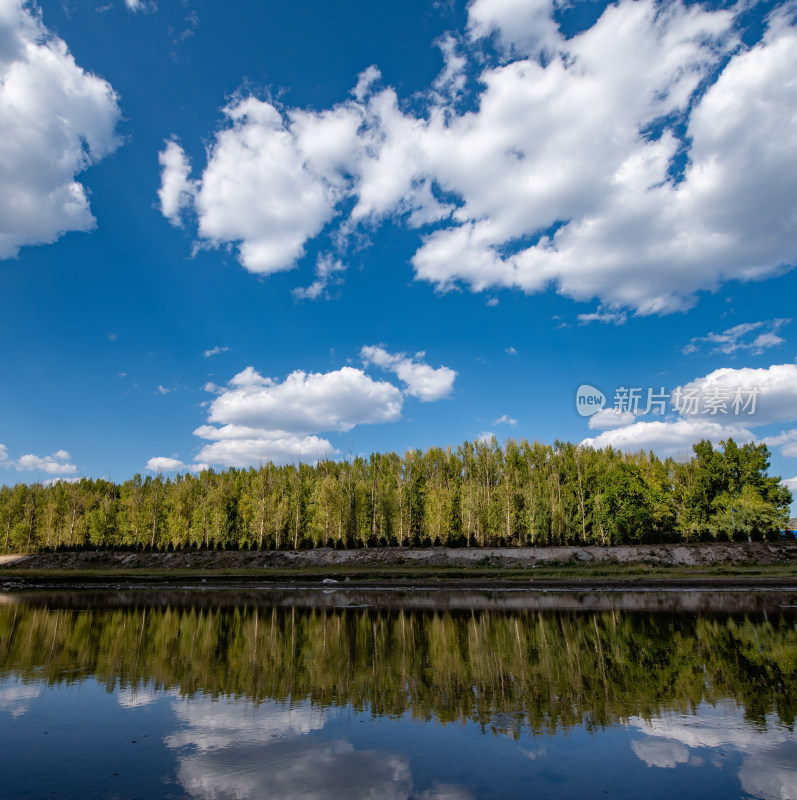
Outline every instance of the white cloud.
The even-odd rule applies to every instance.
[[[251,97],[238,97],[222,110],[230,126],[218,132],[208,154],[208,163],[200,179],[192,182],[187,159],[180,145],[171,140],[160,155],[163,172],[160,194],[163,213],[173,221],[179,221],[182,210],[192,204],[198,216],[200,236],[210,247],[237,242],[240,261],[248,271],[264,274],[291,268],[304,253],[304,242],[318,234],[333,217],[335,206],[342,196],[347,182],[344,176],[357,144],[357,131],[361,123],[361,111],[353,101],[321,113],[295,110],[284,116],[273,104]]]
[[[178,459],[167,457],[154,457],[147,460],[146,470],[157,473],[168,473],[186,469],[188,466]]]
[[[797,477],[786,479],[782,480],[781,483],[787,488],[795,495],[797,495]]]
[[[59,477],[47,479],[41,481],[42,486],[46,487],[53,486],[59,483],[70,484],[74,483],[78,483],[82,478],[79,476],[73,476],[71,477]]]
[[[327,373],[307,373],[300,370],[294,371],[281,383],[263,377],[250,366],[230,381],[231,387],[212,402],[208,421],[224,425],[246,425],[263,429],[301,433],[328,431],[347,431],[359,424],[370,424],[396,421],[401,417],[402,397],[398,389],[386,381],[374,381],[360,370],[348,367]]]
[[[615,309],[600,306],[595,312],[579,314],[577,318],[582,326],[594,322],[605,324],[610,324],[621,325],[625,323],[627,318],[626,312]]]
[[[116,95],[108,82],[83,70],[76,64],[65,43],[46,29],[37,13],[18,0],[3,0],[0,21],[0,155],[0,258],[14,258],[22,246],[51,243],[68,231],[89,231],[95,224],[84,187],[75,180],[76,176],[114,150],[120,143],[114,132],[120,113]]]
[[[790,319],[779,318],[774,320],[740,324],[719,333],[711,332],[704,337],[695,337],[681,350],[685,354],[691,354],[699,352],[704,344],[710,345],[709,353],[714,354],[718,353],[729,354],[739,351],[750,351],[754,354],[760,354],[766,349],[785,343],[784,339],[777,334],[778,329],[791,322]]]
[[[363,72],[350,99],[324,111],[284,109],[252,97],[238,97],[223,110],[227,125],[215,135],[201,179],[191,184],[182,153],[173,142],[174,180],[161,206],[172,216],[184,207],[193,185],[199,237],[208,247],[236,243],[245,268],[262,274],[291,267],[305,252],[305,242],[325,231],[342,243],[359,229],[391,219],[426,230],[412,261],[416,276],[444,291],[462,283],[475,291],[512,287],[532,294],[552,287],[578,301],[600,300],[598,311],[580,316],[582,321],[623,322],[625,308],[641,314],[668,313],[689,307],[698,292],[726,281],[763,278],[796,263],[797,133],[792,118],[797,102],[797,32],[782,13],[774,13],[762,41],[750,49],[739,42],[734,12],[692,4],[623,0],[607,7],[595,25],[566,40],[553,19],[555,3],[542,0],[476,0],[469,5],[468,42],[453,35],[440,41],[446,67],[427,93],[424,114],[407,111],[392,87],[379,88],[375,66]],[[469,111],[458,111],[466,50],[473,64],[482,63],[482,40],[493,33],[505,51],[506,63],[482,69]],[[320,272],[318,281],[298,291],[298,297],[320,296],[326,285]],[[764,332],[756,346],[761,350],[776,342]]]
[[[644,313],[682,308],[686,296],[708,280],[717,280],[717,264],[702,270],[699,261],[676,232],[696,214],[693,208],[679,220],[665,219],[665,206],[676,189],[666,182],[668,168],[681,143],[669,132],[654,141],[639,133],[655,119],[683,115],[698,84],[718,62],[719,52],[732,45],[731,15],[673,3],[665,7],[649,2],[624,2],[608,7],[596,25],[567,41],[552,31],[558,53],[543,65],[534,60],[517,60],[482,73],[485,89],[478,113],[464,115],[453,122],[445,142],[449,161],[437,160],[434,167],[442,185],[465,200],[454,216],[461,225],[431,234],[414,259],[417,274],[444,289],[460,282],[479,290],[503,285],[534,293],[556,283],[560,292],[584,301],[596,296],[612,307],[633,307]],[[518,251],[520,237],[538,235],[558,225],[556,234]],[[524,25],[515,18],[506,30],[515,36]],[[690,269],[672,268],[688,255]],[[675,238],[670,222],[677,222]],[[509,3],[511,12],[521,5]]]
[[[480,433],[475,440],[484,444],[490,444],[495,437],[495,433],[488,431]]]
[[[682,389],[684,393],[692,391],[704,398],[713,395],[730,397],[727,407],[730,416],[747,426],[759,426],[777,422],[797,421],[797,364],[779,364],[764,368],[718,369],[706,376],[687,383]],[[740,407],[738,415],[732,414],[734,397],[740,389],[745,400],[751,400],[747,409]],[[751,402],[755,394],[755,409]]]
[[[517,355],[517,351],[515,347],[511,346],[507,348],[506,347],[505,352],[508,354],[513,355]]]
[[[203,356],[207,358],[224,352],[228,352],[230,348],[225,346],[216,346],[203,352]]]
[[[357,101],[362,102],[372,91],[374,84],[381,79],[381,72],[375,65],[371,65],[358,75],[358,80],[356,85],[352,92]]]
[[[433,83],[433,87],[444,99],[455,102],[464,92],[466,81],[466,74],[468,63],[466,56],[462,54],[462,48],[456,38],[449,33],[440,38],[436,43],[442,53],[444,60],[444,69]]]
[[[76,472],[76,465],[70,462],[71,455],[66,450],[59,450],[52,454],[42,457],[31,454],[25,454],[15,461],[6,459],[5,448],[1,449],[0,455],[5,457],[0,459],[2,466],[9,468],[14,467],[18,471],[38,471],[54,475],[68,475]]]
[[[250,366],[233,377],[225,388],[206,383],[205,389],[217,396],[210,404],[207,424],[199,426],[193,434],[210,443],[202,446],[193,465],[184,465],[176,459],[157,457],[148,461],[148,469],[201,469],[209,464],[226,466],[245,467],[267,462],[288,463],[298,460],[311,462],[323,457],[332,457],[338,452],[328,440],[316,434],[329,431],[347,432],[357,425],[395,422],[401,418],[403,398],[399,389],[389,382],[373,380],[361,370],[349,367],[326,373],[308,373],[296,369],[281,382],[263,376]]]
[[[684,405],[679,415],[663,420],[648,421],[639,419],[627,410],[621,412],[621,426],[584,440],[583,444],[599,448],[610,446],[625,450],[651,449],[664,456],[674,456],[690,452],[692,444],[701,439],[708,439],[717,442],[731,437],[738,442],[760,441],[770,446],[780,446],[783,455],[797,455],[797,428],[778,435],[760,438],[752,432],[752,428],[770,424],[797,420],[797,364],[781,364],[759,369],[744,368],[740,369],[722,368],[677,388],[670,393],[671,401],[680,394]],[[614,409],[609,407],[590,418],[590,428],[609,427]],[[698,398],[695,405],[686,405],[686,397]],[[737,396],[750,405],[734,406]],[[719,398],[724,407],[710,403],[711,398]],[[711,413],[715,407],[718,413]]]
[[[282,464],[300,461],[305,463],[316,461],[321,458],[335,456],[338,452],[328,440],[314,435],[307,435],[262,429],[251,429],[250,437],[244,436],[244,429],[233,426],[225,426],[219,429],[212,426],[201,426],[193,432],[197,437],[214,441],[202,447],[196,459],[208,464],[238,467],[246,467],[270,462]]]
[[[797,442],[797,428],[783,431],[779,434],[768,436],[762,439],[763,442],[769,446],[789,446]]]
[[[611,447],[625,451],[652,450],[663,457],[676,457],[690,454],[692,445],[703,438],[716,442],[732,437],[738,444],[753,441],[755,437],[750,431],[741,425],[709,421],[704,418],[690,418],[671,421],[638,422],[612,430],[607,430],[595,437],[587,438],[582,441],[583,445],[595,448]]]
[[[158,192],[162,214],[173,224],[179,227],[182,223],[182,211],[191,205],[196,191],[196,184],[189,179],[191,172],[191,165],[184,151],[176,140],[168,140],[164,150],[160,152],[158,157],[161,168],[161,186]]]
[[[6,461],[8,457],[7,450],[6,446],[1,444],[0,445],[0,462],[5,461]]]
[[[366,366],[371,363],[396,374],[407,387],[406,393],[426,402],[438,400],[450,396],[457,373],[451,368],[443,366],[436,368],[431,367],[422,361],[426,353],[421,352],[410,358],[403,353],[393,355],[380,346],[364,346],[361,350],[361,356]]]
[[[499,417],[493,421],[493,425],[503,424],[507,424],[514,427],[517,423],[516,419],[512,418],[505,414],[504,414]]]
[[[589,417],[589,428],[593,430],[599,430],[612,429],[627,426],[633,424],[636,418],[632,412],[628,411],[621,411],[612,407],[605,407]]]
[[[338,259],[333,258],[330,254],[322,254],[318,256],[316,267],[316,279],[310,286],[295,288],[292,293],[296,300],[314,300],[327,295],[326,289],[330,284],[339,285],[342,281],[341,275],[346,269],[345,265]]]
[[[552,0],[474,0],[468,8],[468,31],[472,39],[479,39],[495,34],[499,42],[507,52],[516,51],[528,55],[535,56],[542,51],[550,52],[560,45],[561,38],[556,24],[552,18],[554,7]]]

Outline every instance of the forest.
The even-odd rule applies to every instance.
[[[196,474],[136,476],[120,484],[92,478],[0,487],[0,544],[3,553],[85,548],[165,550],[186,549],[300,549],[313,547],[595,545],[778,538],[788,518],[791,494],[778,477],[768,476],[770,450],[763,444],[738,445],[730,438],[716,448],[706,439],[694,445],[688,458],[661,460],[651,452],[623,453],[613,448],[595,449],[557,441],[553,445],[508,439],[502,446],[495,438],[451,447],[383,454],[280,466],[269,463],[250,469],[205,470]]]

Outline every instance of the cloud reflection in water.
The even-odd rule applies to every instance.
[[[790,800],[797,797],[797,738],[794,733],[780,724],[774,715],[767,716],[765,730],[755,727],[744,718],[744,710],[728,703],[715,707],[702,704],[695,715],[666,715],[649,720],[634,718],[630,719],[631,726],[651,738],[633,741],[631,746],[635,754],[650,767],[673,768],[679,764],[703,764],[702,760],[695,751],[708,748],[714,751],[715,756],[711,761],[716,768],[721,768],[727,755],[737,754],[742,760],[739,777],[743,790],[754,797],[764,800]]]

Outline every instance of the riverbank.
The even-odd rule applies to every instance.
[[[458,588],[637,588],[797,588],[797,542],[753,542],[644,545],[611,547],[437,548],[372,548],[356,550],[319,549],[303,551],[203,551],[164,552],[81,551],[0,556],[0,588],[134,586],[204,584],[235,587],[246,585],[314,586],[341,583],[363,586]]]

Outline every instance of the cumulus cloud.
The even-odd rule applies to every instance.
[[[304,253],[304,242],[317,235],[331,218],[347,184],[344,174],[357,141],[357,131],[361,123],[361,110],[352,101],[322,114],[296,110],[285,116],[271,103],[251,97],[238,97],[222,110],[230,126],[220,131],[209,150],[207,166],[199,179],[191,180],[188,159],[179,143],[170,140],[159,156],[163,169],[160,193],[162,211],[172,222],[179,223],[182,211],[192,205],[198,217],[198,235],[210,246],[236,242],[241,263],[248,270],[262,275],[290,268]]]
[[[477,0],[469,5],[467,35],[440,40],[446,66],[427,94],[424,112],[405,108],[392,87],[379,87],[379,70],[369,66],[346,101],[322,112],[285,108],[251,97],[238,97],[223,110],[227,125],[215,135],[201,179],[191,182],[180,146],[171,141],[160,156],[175,163],[164,175],[162,209],[174,218],[190,201],[198,217],[198,235],[208,246],[236,243],[243,266],[259,274],[290,268],[304,254],[306,242],[326,229],[342,242],[359,227],[390,219],[426,229],[412,261],[416,276],[444,290],[463,284],[475,291],[512,287],[529,293],[554,288],[581,302],[599,298],[599,311],[581,315],[581,321],[623,322],[625,308],[641,314],[667,313],[689,307],[698,291],[727,281],[762,278],[794,265],[797,187],[790,177],[797,167],[797,134],[791,119],[797,100],[797,33],[784,12],[773,12],[762,40],[750,48],[740,43],[734,12],[691,4],[625,0],[608,6],[594,25],[566,40],[554,20],[555,3],[542,0]],[[471,111],[457,110],[467,70],[480,63],[484,37],[493,37],[504,51],[504,62],[482,69]],[[298,296],[318,296],[325,286],[322,276]]]
[[[781,447],[781,453],[786,456],[797,455],[797,428],[774,436],[758,437],[752,429],[774,423],[797,421],[797,364],[781,364],[759,369],[745,368],[739,369],[723,368],[674,389],[669,395],[669,403],[677,406],[676,412],[661,420],[649,421],[638,418],[645,413],[644,402],[636,409],[609,407],[590,418],[590,428],[608,428],[614,413],[621,424],[594,437],[585,439],[582,444],[599,448],[610,446],[624,450],[652,449],[663,456],[674,456],[689,452],[692,444],[701,439],[709,439],[716,442],[730,437],[739,442],[761,441],[769,446]]]
[[[159,153],[159,163],[161,167],[161,186],[158,192],[162,214],[173,224],[179,227],[182,223],[182,211],[192,203],[196,188],[195,183],[189,179],[191,172],[191,165],[183,149],[176,140],[171,140],[166,143],[165,149]]]
[[[325,373],[309,373],[299,370],[292,372],[282,381],[263,376],[250,365],[231,379],[225,388],[209,383],[204,388],[215,396],[208,409],[208,423],[197,427],[193,434],[209,443],[202,446],[194,464],[186,465],[176,459],[161,457],[150,458],[148,469],[167,471],[184,468],[197,469],[209,464],[239,467],[246,467],[266,462],[289,463],[298,460],[310,462],[338,454],[330,441],[316,434],[327,432],[348,432],[357,425],[395,422],[401,418],[403,395],[397,387],[387,381],[375,381],[361,370],[349,367]]]
[[[629,411],[621,411],[612,407],[605,407],[589,417],[589,429],[598,430],[612,429],[627,426],[633,424],[635,420],[635,415]]]
[[[787,431],[783,431],[779,434],[765,437],[761,440],[769,447],[780,447],[782,455],[797,457],[797,427]]]
[[[364,346],[361,350],[361,356],[366,366],[372,363],[396,374],[406,386],[406,393],[426,402],[438,400],[450,395],[457,373],[454,369],[443,366],[434,368],[421,361],[425,356],[424,352],[416,353],[414,357],[408,357],[405,353],[392,354],[379,346]]]
[[[695,408],[689,407],[695,413],[720,416],[712,413],[715,406],[707,405],[707,401],[715,397],[719,403],[724,403],[728,413],[738,412],[734,417],[748,426],[760,426],[772,423],[797,420],[797,364],[780,364],[764,368],[723,368],[688,383],[682,387],[682,397],[695,394],[701,398],[701,403]],[[735,406],[739,394],[745,405]]]
[[[532,293],[554,283],[560,291],[582,301],[598,297],[610,306],[635,308],[645,314],[682,307],[688,294],[717,277],[718,263],[705,269],[686,244],[693,241],[689,213],[667,214],[668,206],[686,193],[668,181],[670,165],[683,142],[670,130],[655,138],[642,133],[657,119],[682,118],[702,78],[706,77],[732,42],[731,15],[673,3],[665,7],[649,2],[624,2],[608,7],[595,25],[566,42],[550,20],[543,40],[557,55],[544,62],[528,57],[483,72],[484,89],[478,114],[465,115],[451,124],[449,174],[437,171],[444,186],[464,198],[454,217],[460,225],[431,234],[413,260],[418,275],[444,288],[462,281],[477,290],[495,286],[516,287]],[[544,29],[522,21],[522,3],[499,3],[503,15],[492,15],[491,28],[514,38]],[[525,4],[536,21],[551,13],[553,4]],[[514,244],[529,236],[541,237],[530,248]],[[491,4],[475,4],[471,13]],[[457,174],[453,165],[463,159]]]
[[[242,468],[269,462],[284,464],[298,461],[313,462],[321,458],[334,456],[338,452],[328,440],[314,435],[303,435],[289,432],[241,428],[234,426],[225,426],[220,429],[209,426],[201,426],[193,432],[196,436],[213,442],[203,446],[197,457],[202,463]]]
[[[535,57],[541,52],[550,52],[560,45],[561,37],[557,25],[552,17],[555,6],[554,0],[473,0],[468,9],[468,34],[473,39],[480,39],[495,35],[506,54],[519,53]]]
[[[0,466],[8,468],[14,468],[18,471],[38,471],[53,475],[67,475],[74,474],[77,468],[75,464],[70,463],[71,456],[66,450],[59,450],[52,454],[43,457],[32,454],[24,454],[16,460],[9,460],[5,446],[0,445]]]
[[[299,370],[293,371],[282,383],[262,376],[249,366],[230,381],[230,388],[212,402],[209,417],[210,422],[301,433],[316,431],[348,431],[356,425],[397,421],[401,417],[402,399],[399,389],[387,382],[373,380],[360,370],[348,367],[327,373],[309,373]]]
[[[710,354],[730,354],[740,351],[749,351],[757,355],[767,349],[784,343],[784,339],[778,335],[778,329],[791,322],[791,319],[779,318],[773,320],[739,324],[719,333],[711,332],[705,336],[692,338],[690,343],[681,349],[684,354],[693,354],[706,350]]]
[[[793,494],[797,495],[797,477],[788,479],[784,479],[781,483],[789,489]]]
[[[615,429],[605,431],[598,436],[584,439],[582,445],[598,448],[611,447],[625,451],[652,450],[663,457],[675,457],[690,453],[693,444],[703,438],[716,442],[732,437],[738,443],[751,442],[755,437],[750,430],[739,424],[728,424],[711,421],[701,418],[691,418],[668,421],[638,422]]]
[[[494,425],[502,424],[506,424],[514,427],[517,423],[516,419],[512,418],[505,414],[504,414],[499,417],[493,421]]]
[[[0,9],[0,128],[3,132],[0,152],[0,259],[16,257],[21,246],[51,243],[68,231],[89,231],[95,226],[85,188],[74,178],[114,150],[120,142],[114,131],[120,115],[116,94],[109,83],[79,67],[63,41],[49,32],[36,12],[19,0],[4,0]]]
[[[146,466],[146,470],[156,473],[164,473],[180,471],[187,468],[187,465],[178,459],[167,457],[156,457],[148,459]]]
[[[467,77],[468,59],[462,52],[462,48],[456,37],[449,33],[440,39],[436,43],[440,49],[444,59],[444,69],[433,83],[433,88],[446,99],[455,102],[464,93]]]
[[[74,476],[70,477],[61,477],[46,479],[41,482],[42,486],[48,487],[53,486],[60,483],[67,484],[77,483],[81,480],[81,476]]]

